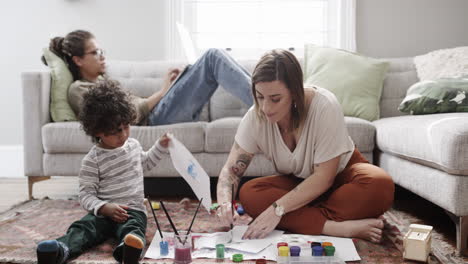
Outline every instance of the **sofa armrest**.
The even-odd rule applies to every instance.
[[[49,110],[51,77],[49,72],[44,72],[36,71],[34,72],[24,72],[21,74],[22,84],[23,109],[24,139],[24,171],[26,176],[44,176],[43,163],[43,155],[44,153],[42,141],[42,126],[51,121]]]

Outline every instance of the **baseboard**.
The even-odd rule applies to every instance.
[[[17,178],[24,177],[24,168],[23,149],[23,145],[0,145],[0,177]]]

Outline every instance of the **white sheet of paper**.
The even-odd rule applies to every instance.
[[[310,241],[317,242],[332,242],[336,249],[335,256],[344,261],[357,261],[361,260],[353,243],[352,239],[326,236],[315,236],[292,234],[283,234],[279,236],[274,235],[275,241],[264,249],[257,253],[230,248],[226,248],[225,253],[225,258],[231,258],[233,254],[240,253],[244,254],[244,259],[254,259],[263,258],[276,261],[277,253],[276,242],[286,242],[290,245],[296,245],[301,247],[301,256],[311,256]],[[159,235],[155,235],[145,255],[146,258],[160,259],[165,258],[174,259],[174,252],[173,233],[163,232],[163,236],[169,244],[169,254],[166,256],[159,256],[160,250],[159,245],[160,239]],[[192,236],[200,236],[195,243],[198,248],[192,253],[192,258],[216,258],[216,248],[200,248],[200,242],[205,238],[211,239],[211,243],[214,243],[217,233],[192,233]]]
[[[163,232],[164,239],[168,241],[169,247],[169,254],[165,256],[160,256],[160,250],[159,243],[161,240],[160,236],[156,234],[153,239],[148,249],[145,254],[145,258],[160,259],[174,259],[174,244],[173,239],[174,235],[173,233]],[[270,260],[276,261],[277,250],[275,245],[271,245],[257,253],[251,253],[228,248],[225,249],[225,259],[231,259],[232,255],[240,253],[243,254],[244,260],[263,258]],[[192,258],[207,258],[216,259],[216,248],[202,248],[196,250],[192,252]],[[192,236],[199,236],[202,237],[195,240],[197,245],[199,240],[205,237],[211,237],[213,243],[216,238],[216,233],[192,233]]]
[[[276,261],[277,250],[275,246],[271,245],[260,252],[255,254],[231,249],[225,249],[225,259],[232,259],[233,254],[239,254],[239,253],[243,254],[243,260],[254,260],[262,258],[269,260]],[[192,258],[207,258],[216,259],[216,249],[202,248],[204,249],[197,250],[192,253]]]
[[[212,202],[210,188],[210,181],[209,177],[199,163],[193,156],[188,149],[171,134],[167,135],[171,139],[169,145],[168,149],[171,157],[172,162],[175,168],[179,173],[186,181],[190,186],[200,201],[202,197],[203,199],[202,204],[206,209],[209,213]]]
[[[232,241],[229,243],[223,243],[226,248],[253,254],[257,254],[276,242],[280,238],[284,231],[276,230],[272,231],[266,238],[260,239],[246,240],[242,240],[242,235],[247,231],[248,226],[235,226],[232,231]],[[227,232],[219,232],[203,236],[196,241],[196,247],[200,249],[204,248],[215,249],[217,244],[222,240],[226,240],[225,236],[229,238],[231,230]]]

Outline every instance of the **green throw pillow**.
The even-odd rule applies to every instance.
[[[341,105],[345,116],[351,116],[360,118],[371,121],[378,119],[380,115],[379,106],[384,79],[389,63],[380,60],[367,57],[354,53],[342,50],[331,48],[320,47],[310,44],[305,45],[304,68],[304,81],[306,85],[314,85],[325,88],[334,93]]]
[[[68,90],[70,86],[73,81],[73,77],[70,71],[65,63],[62,59],[48,49],[48,48],[44,48],[43,51],[44,57],[50,69],[52,80],[50,95],[51,100],[50,103],[50,112],[53,122],[73,121],[77,120],[76,116],[68,102]]]
[[[406,96],[398,108],[400,111],[416,115],[421,114],[446,113],[451,112],[468,112],[468,78],[444,78],[442,79],[421,81],[412,85],[408,90]]]

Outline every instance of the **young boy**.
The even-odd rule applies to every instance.
[[[56,240],[48,240],[40,242],[37,247],[38,264],[63,264],[70,258],[77,257],[86,250],[103,242],[110,237],[116,237],[119,243],[112,254],[119,263],[132,264],[138,262],[145,244],[145,233],[147,221],[146,210],[144,203],[143,172],[154,168],[166,152],[170,140],[166,135],[162,136],[148,152],[144,152],[138,141],[129,137],[129,125],[135,121],[136,112],[129,100],[128,94],[122,91],[116,81],[102,80],[84,96],[79,118],[83,128],[87,135],[91,136],[95,144],[83,160],[79,175],[79,199],[82,206],[89,213],[80,220],[73,223],[69,228],[66,234]]]

